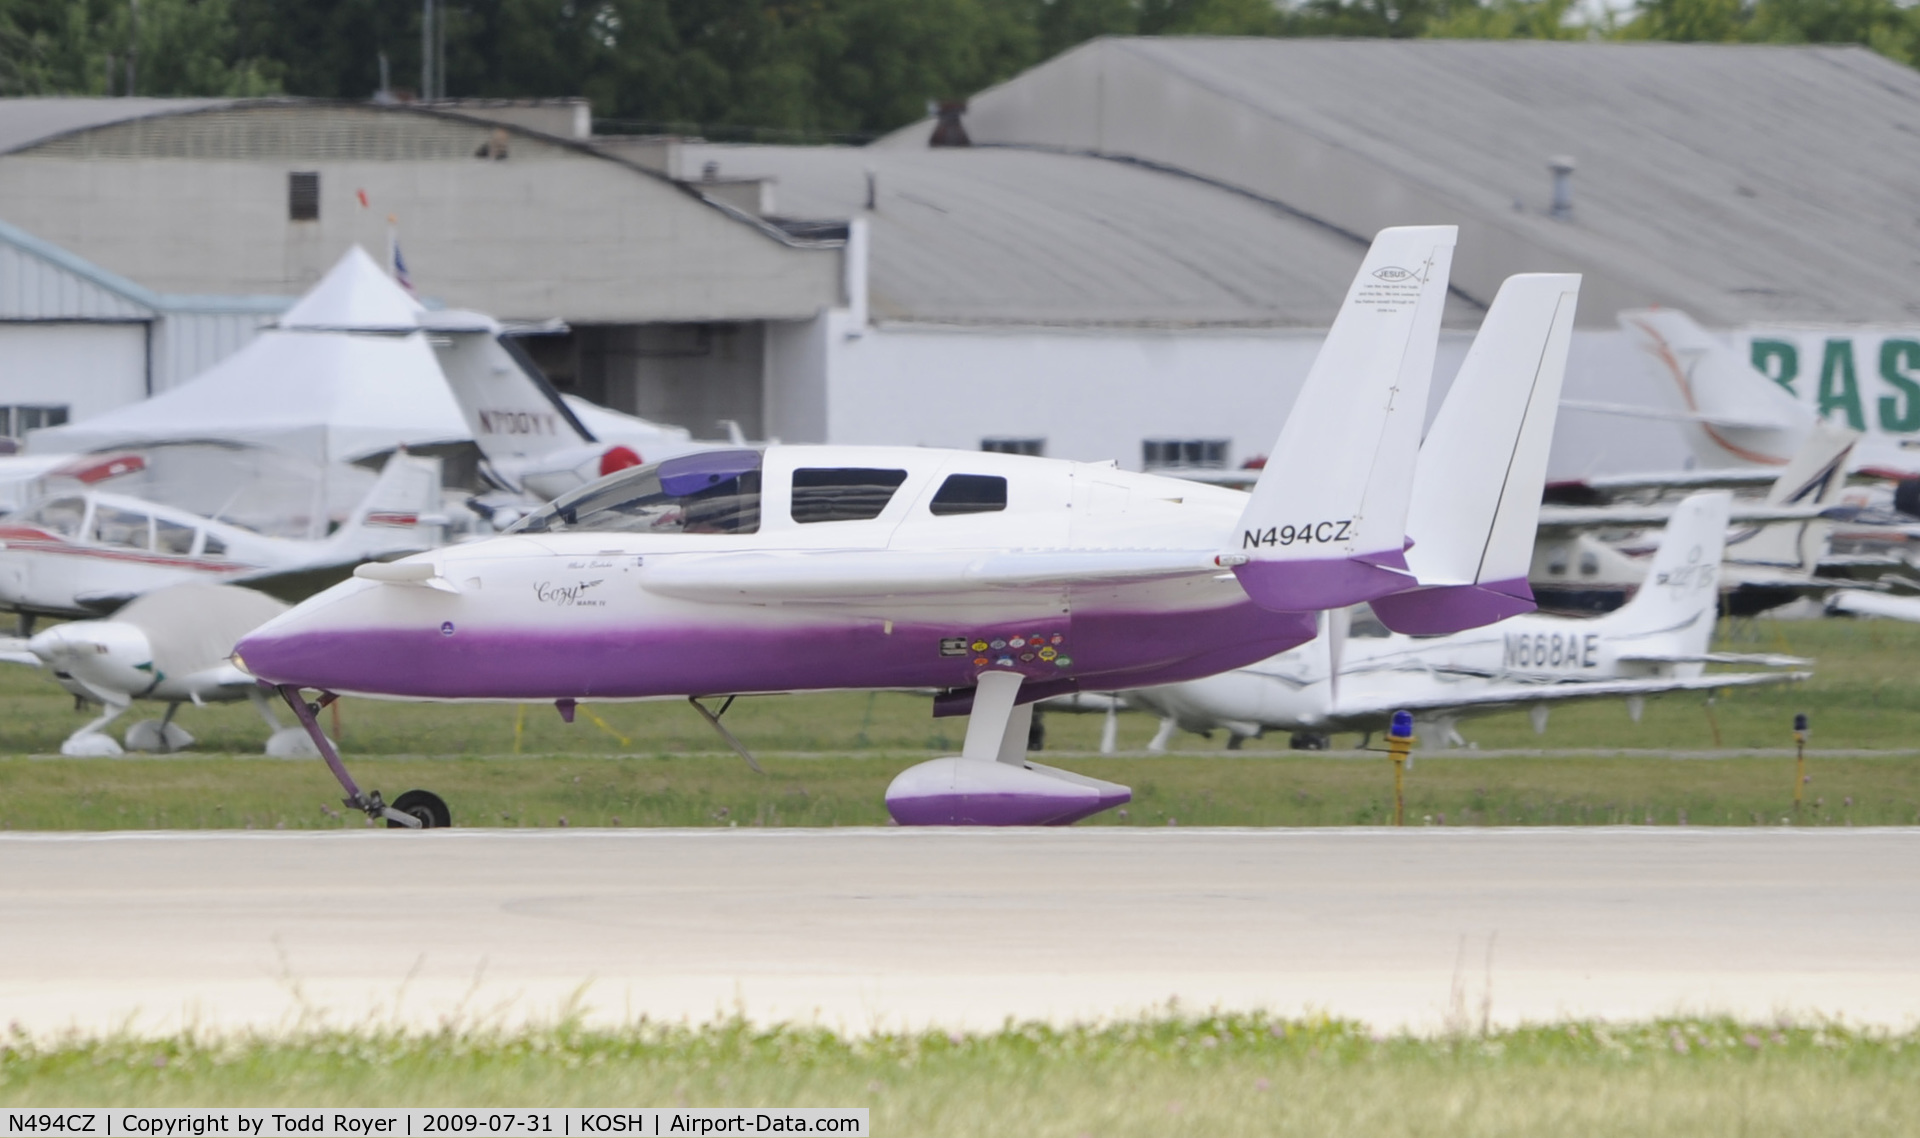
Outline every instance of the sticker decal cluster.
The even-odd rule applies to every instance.
[[[971,637],[947,637],[940,640],[941,656],[968,657],[975,669],[1010,668],[1036,675],[1072,668],[1073,660],[1065,648],[1066,635],[1063,631],[1041,629],[1037,631],[1017,631],[1011,634],[997,633],[975,635]]]

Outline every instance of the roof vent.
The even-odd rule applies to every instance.
[[[965,99],[938,102],[935,109],[937,121],[929,141],[929,146],[934,148],[957,147],[971,147],[971,142],[962,122],[962,117],[968,109],[968,103]]]
[[[1564,220],[1571,218],[1573,210],[1571,179],[1576,164],[1572,157],[1563,155],[1550,158],[1548,164],[1553,177],[1552,199],[1550,211],[1552,217]]]

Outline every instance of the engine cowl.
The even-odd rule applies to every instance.
[[[891,816],[902,826],[1041,826],[1066,825],[1132,800],[1129,787],[1037,764],[1017,764],[949,757],[923,762],[900,773],[886,791],[886,805]]]

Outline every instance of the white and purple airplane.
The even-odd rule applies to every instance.
[[[1369,600],[1388,627],[1423,634],[1473,628],[1533,609],[1525,580],[1578,290],[1578,276],[1536,273],[1505,282],[1430,434],[1420,443],[1455,227],[1385,229],[1369,251],[1251,494],[1097,464],[906,447],[784,446],[693,454],[619,472],[557,499],[502,536],[356,570],[356,576],[259,628],[239,644],[235,662],[280,693],[307,727],[353,806],[398,827],[449,825],[446,804],[423,790],[387,802],[357,785],[319,732],[316,712],[339,694],[418,700],[553,701],[568,719],[578,701],[687,697],[719,726],[700,698],[829,689],[935,688],[935,714],[971,714],[961,755],[922,762],[897,776],[885,796],[892,818],[907,825],[1065,825],[1130,800],[1128,788],[1026,761],[1032,702],[1049,696],[1171,683],[1241,667],[1314,638],[1318,611]]]

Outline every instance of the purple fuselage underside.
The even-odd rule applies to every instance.
[[[942,654],[942,642],[979,636],[1003,640],[1028,628],[1065,630],[1053,660],[1014,660],[1031,689],[1109,689],[1175,682],[1230,670],[1307,642],[1316,634],[1313,614],[1272,612],[1246,602],[1190,612],[1082,613],[985,629],[959,621],[953,626],[840,621],[758,625],[743,623],[699,627],[595,628],[457,627],[328,629],[249,637],[238,647],[249,671],[264,681],[330,691],[417,699],[484,700],[620,699],[806,690],[971,687],[982,672],[1001,665],[1003,648],[984,653]]]

